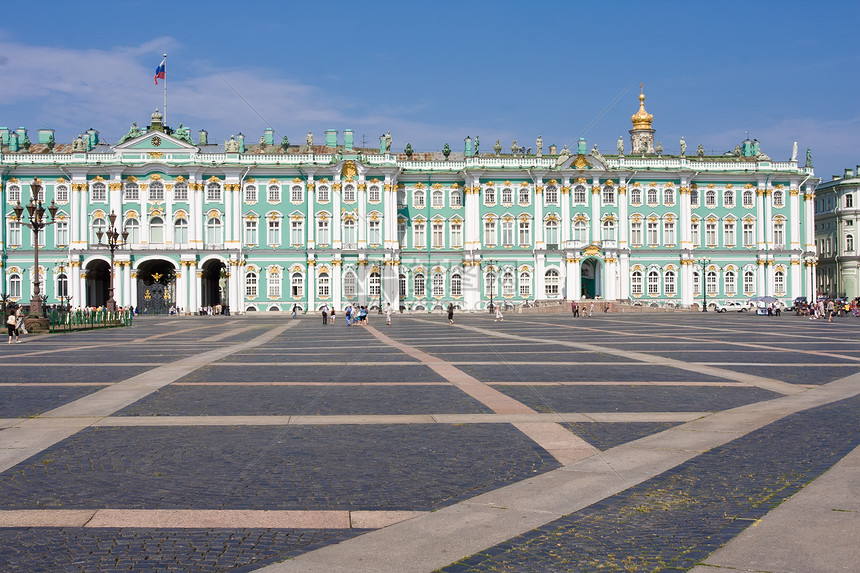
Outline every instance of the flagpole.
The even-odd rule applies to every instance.
[[[167,123],[167,95],[166,62],[167,54],[164,52],[163,56],[165,64],[164,67],[165,71],[164,80],[164,86],[163,88],[164,92],[163,99],[164,97],[163,109],[164,107],[163,118],[163,123],[166,127]]]

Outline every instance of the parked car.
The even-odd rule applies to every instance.
[[[792,301],[791,306],[785,310],[792,311],[798,312],[798,309],[803,309],[807,307],[808,302],[806,296],[802,296],[796,298]]]
[[[751,308],[749,302],[731,300],[721,303],[715,303],[714,307],[717,312],[724,313],[729,311],[744,312],[748,311]]]

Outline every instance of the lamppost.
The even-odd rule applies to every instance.
[[[494,259],[488,259],[484,261],[488,264],[487,271],[492,275],[492,280],[490,280],[490,290],[489,313],[492,314],[494,313],[494,306],[493,297],[494,283],[496,282],[495,269],[498,264],[498,260]]]
[[[697,263],[702,265],[702,272],[700,284],[702,288],[703,296],[703,307],[702,311],[707,313],[707,288],[706,271],[706,267],[711,264],[711,259],[702,257],[696,260]]]
[[[29,223],[22,222],[22,216],[25,208],[18,201],[13,209],[17,221],[33,230],[34,240],[34,251],[35,273],[33,284],[33,291],[30,304],[30,313],[38,317],[42,316],[41,279],[39,264],[39,234],[42,229],[54,223],[58,207],[53,200],[48,210],[51,220],[46,220],[45,214],[46,210],[43,205],[41,200],[38,200],[41,187],[40,182],[34,181],[31,185],[31,198],[26,207]]]
[[[117,312],[117,306],[114,297],[114,254],[116,249],[125,244],[129,234],[125,228],[121,234],[115,229],[116,214],[112,211],[109,216],[110,226],[106,231],[102,231],[100,227],[96,232],[98,242],[97,247],[107,247],[110,251],[110,275],[109,296],[105,306],[108,312]],[[103,245],[101,240],[104,235],[107,239],[107,244]],[[118,241],[121,235],[122,241]]]

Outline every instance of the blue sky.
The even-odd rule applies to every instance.
[[[795,139],[802,151],[811,146],[817,175],[825,179],[860,162],[860,108],[856,27],[860,19],[860,3],[838,2],[683,2],[339,2],[176,2],[162,6],[148,2],[77,3],[48,1],[7,4],[0,27],[0,126],[30,128],[53,127],[62,142],[93,126],[108,142],[115,142],[135,120],[143,127],[156,106],[162,107],[162,90],[152,80],[163,51],[168,53],[168,124],[209,130],[211,140],[222,141],[241,131],[254,143],[268,123],[294,143],[302,143],[309,129],[321,143],[325,129],[354,129],[357,141],[375,145],[380,134],[391,130],[395,151],[410,141],[416,150],[440,150],[446,142],[461,151],[464,137],[480,135],[482,151],[489,151],[497,138],[507,151],[512,139],[531,147],[539,133],[546,144],[572,144],[599,115],[584,136],[610,154],[620,134],[627,140],[640,82],[645,82],[646,109],[653,114],[657,140],[675,154],[682,134],[693,151],[700,143],[714,154],[729,150],[749,133],[773,159],[787,159]],[[630,85],[629,91],[601,117],[601,112]]]

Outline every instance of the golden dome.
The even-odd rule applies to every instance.
[[[640,103],[640,107],[637,113],[632,116],[631,121],[632,121],[634,130],[641,129],[651,129],[651,123],[653,119],[653,115],[647,113],[644,107],[644,102],[645,98],[644,93],[640,91],[639,99]]]

